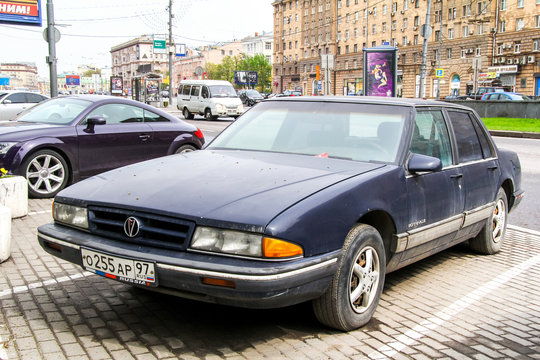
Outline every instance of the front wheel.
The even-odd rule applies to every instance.
[[[354,227],[348,234],[343,247],[341,257],[338,263],[338,268],[328,289],[321,297],[313,301],[313,307],[315,315],[320,322],[333,328],[344,331],[354,330],[368,323],[374,313],[379,301],[383,288],[386,271],[384,246],[380,235],[376,229],[368,225],[361,224]]]
[[[69,178],[67,163],[61,155],[54,151],[50,150],[41,150],[32,154],[25,160],[21,166],[21,174],[27,178],[28,184],[29,195],[35,198],[48,198],[53,197],[66,186]]]
[[[478,253],[488,255],[494,254],[500,251],[502,244],[507,223],[507,212],[508,206],[507,197],[505,191],[501,188],[498,192],[495,206],[491,215],[486,221],[484,226],[478,235],[469,241],[469,245],[471,249]]]
[[[219,117],[216,116],[213,116],[211,111],[210,109],[206,109],[204,115],[206,120],[210,121],[215,120]]]

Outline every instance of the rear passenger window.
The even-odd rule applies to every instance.
[[[183,89],[183,93],[181,94],[186,95],[190,95],[191,90],[191,86],[189,85],[185,85]]]
[[[166,118],[160,115],[147,110],[145,110],[144,113],[144,121],[147,122],[168,122],[170,121]]]
[[[452,125],[454,129],[458,150],[458,154],[459,162],[462,163],[483,159],[483,152],[477,132],[473,124],[472,120],[467,112],[448,111]]]
[[[191,96],[199,96],[200,85],[199,87],[199,85],[196,85],[192,86],[191,92]]]

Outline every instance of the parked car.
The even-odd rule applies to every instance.
[[[160,110],[142,103],[121,98],[95,95],[80,95],[50,99],[24,112],[13,122],[0,122],[0,168],[6,168],[10,173],[24,176],[28,179],[29,195],[40,198],[53,196],[67,185],[107,170],[149,159],[175,153],[200,149],[204,143],[204,137],[199,129]]]
[[[263,97],[257,90],[253,89],[249,89],[245,90],[240,90],[238,93],[240,99],[241,99],[242,103],[249,106],[253,106],[263,100]]]
[[[228,81],[218,80],[184,80],[179,84],[177,99],[177,108],[182,111],[185,119],[193,119],[195,114],[203,115],[208,120],[215,120],[220,116],[230,116],[237,119],[244,111],[242,103],[233,87]]]
[[[20,113],[30,107],[47,99],[49,99],[45,96],[34,92],[27,91],[5,90],[0,90],[0,120],[12,120]]]
[[[302,96],[302,92],[301,91],[293,90],[288,90],[288,89],[283,92],[284,93],[278,94],[277,93],[276,97],[287,97],[298,96]]]
[[[520,93],[510,92],[496,92],[492,93],[485,93],[480,100],[499,101],[530,101],[532,100],[528,97]]]
[[[475,100],[480,100],[483,95],[487,93],[498,92],[503,92],[507,90],[503,87],[479,87],[477,91],[478,92],[472,92],[466,95],[461,96],[458,98],[462,99]]]
[[[214,139],[205,150],[145,162],[114,170],[69,187],[56,196],[53,213],[54,222],[38,228],[38,238],[43,249],[53,255],[79,265],[91,272],[137,286],[210,302],[254,308],[271,308],[312,301],[315,314],[323,324],[346,331],[360,327],[370,320],[379,302],[386,274],[451,246],[468,240],[472,249],[483,254],[492,254],[501,250],[508,212],[518,205],[522,197],[520,162],[516,153],[498,149],[477,114],[470,108],[442,102],[405,99],[364,97],[288,97],[263,101],[246,113]]]

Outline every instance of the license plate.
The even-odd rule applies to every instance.
[[[81,251],[83,265],[85,269],[99,275],[120,281],[135,284],[153,287],[157,287],[157,278],[155,272],[155,263],[133,259],[114,256],[82,248]]]

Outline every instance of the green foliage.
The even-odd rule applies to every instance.
[[[540,133],[540,119],[518,118],[482,118],[484,123],[489,130],[503,130],[508,131],[531,132],[536,132]]]
[[[85,71],[82,75],[84,77],[92,77],[93,74],[97,74],[101,75],[101,69],[97,69],[93,70],[89,70]]]
[[[256,56],[250,57],[243,55],[238,55],[234,57],[226,56],[223,60],[221,64],[217,64],[207,63],[205,71],[209,79],[220,80],[226,80],[234,84],[234,71],[258,71],[258,83],[255,88],[261,92],[271,91],[272,77],[271,79],[272,68],[269,62],[263,54],[257,54]]]

